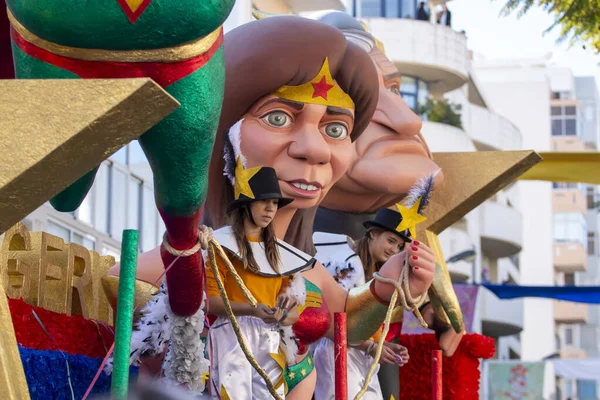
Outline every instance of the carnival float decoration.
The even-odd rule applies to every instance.
[[[298,17],[263,18],[223,35],[220,28],[234,3],[230,1],[117,0],[59,4],[54,0],[27,1],[7,0],[17,78],[30,80],[1,81],[0,110],[11,117],[0,120],[1,138],[15,156],[4,158],[0,178],[1,231],[5,231],[0,258],[0,391],[5,398],[81,398],[110,389],[110,354],[114,339],[114,310],[127,309],[120,325],[131,327],[131,309],[146,307],[136,325],[138,331],[162,318],[152,331],[151,342],[133,332],[132,355],[126,329],[118,342],[120,392],[112,392],[122,398],[129,373],[134,378],[139,366],[126,367],[132,360],[143,365],[145,357],[172,352],[165,365],[194,365],[169,377],[177,383],[200,393],[210,383],[210,371],[200,336],[204,336],[203,248],[208,259],[225,251],[217,236],[200,241],[199,220],[215,229],[225,226],[226,206],[245,189],[231,185],[232,170],[249,171],[263,165],[275,169],[283,194],[296,199],[272,221],[278,236],[306,262],[324,257],[319,245],[339,235],[354,238],[363,233],[360,227],[379,208],[405,202],[405,194],[415,181],[441,167],[426,215],[413,234],[422,244],[418,251],[432,253],[437,263],[414,262],[410,250],[404,263],[395,261],[380,270],[381,279],[344,291],[321,266],[299,273],[302,284],[290,289],[299,301],[300,321],[280,334],[293,345],[274,356],[284,373],[278,381],[264,380],[275,398],[283,385],[287,398],[309,398],[314,390],[314,364],[309,347],[332,329],[332,314],[348,328],[335,331],[341,339],[353,344],[370,338],[388,317],[384,329],[408,348],[412,360],[391,379],[403,384],[402,398],[431,398],[432,371],[443,371],[444,380],[436,390],[446,399],[476,399],[479,376],[478,359],[493,356],[493,342],[478,335],[464,335],[461,312],[450,281],[437,235],[485,200],[529,170],[528,179],[555,180],[564,163],[586,162],[576,155],[539,164],[540,156],[533,151],[431,154],[419,132],[413,132],[423,149],[416,172],[401,169],[402,146],[389,158],[354,151],[359,144],[369,144],[377,134],[377,125],[395,129],[394,121],[381,121],[373,112],[391,104],[391,116],[408,109],[401,99],[390,99],[377,78],[389,64],[383,46],[356,20],[328,16],[318,22]],[[48,199],[58,211],[76,210],[92,185],[97,165],[122,146],[138,137],[154,172],[156,202],[167,229],[162,247],[138,258],[137,281],[132,282],[132,265],[114,266],[114,259],[42,232],[30,232],[18,221]],[[424,315],[437,335],[401,335],[402,312],[391,321],[389,301],[404,294],[417,299],[427,290],[430,306],[410,301],[405,305]],[[318,110],[318,106],[326,106],[317,123],[302,122],[306,132],[322,133],[303,136],[289,128],[286,113],[301,121]],[[362,198],[347,182],[347,170],[358,182],[374,184]],[[563,181],[598,179],[583,168],[577,177],[572,168]],[[315,172],[310,179],[289,175],[295,168]],[[408,271],[409,267],[434,272],[433,280]],[[393,175],[396,186],[381,182],[381,170]],[[213,396],[236,399],[235,395],[214,387]],[[404,274],[402,290],[381,281],[398,280]],[[282,139],[278,129],[289,129],[295,140]],[[431,358],[431,351],[441,348],[447,357]],[[385,199],[381,204],[365,201],[370,196]],[[125,308],[122,291],[130,295]]]

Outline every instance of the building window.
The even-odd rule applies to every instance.
[[[79,207],[76,211],[76,218],[81,221],[89,225],[93,225],[94,217],[94,197],[95,187],[93,186],[90,190],[85,198]]]
[[[570,243],[574,242],[583,244],[585,247],[587,244],[587,224],[584,216],[580,213],[555,213],[553,216],[553,240],[556,242],[561,242]]]
[[[127,149],[128,145],[122,147],[110,157],[111,160],[119,163],[123,165],[127,165]]]
[[[553,182],[553,184],[552,184],[554,189],[576,189],[579,187],[578,183],[568,182]]]
[[[570,399],[570,396],[573,396],[573,381],[571,380],[566,380],[565,383],[565,391],[564,395],[569,397]]]
[[[127,186],[128,178],[129,174],[125,169],[117,164],[112,164],[110,170],[110,184],[109,227],[109,233],[111,237],[117,240],[121,240],[123,231],[126,227],[127,221],[126,222]]]
[[[588,255],[595,255],[596,253],[596,239],[595,232],[588,232],[587,241]]]
[[[155,204],[153,190],[149,187],[143,185],[141,194],[142,210],[142,221],[144,233],[143,233],[140,241],[142,251],[148,251],[154,248],[157,244],[157,238],[156,236],[158,219],[159,219]]]
[[[95,181],[94,186],[96,186],[95,191],[96,194],[94,204],[94,224],[95,229],[107,235],[109,231],[108,225],[110,216],[110,211],[109,207],[110,201],[110,162],[105,162],[100,165]]]
[[[592,209],[596,208],[596,204],[595,187],[593,186],[587,186],[586,190],[587,200],[587,207],[588,209]]]
[[[576,106],[551,106],[551,126],[552,136],[571,136],[580,135],[578,119],[581,120],[579,113],[579,111]]]
[[[49,220],[46,230],[48,233],[61,238],[67,243],[74,243],[83,246],[89,250],[95,250],[96,241],[94,237],[74,230],[59,223],[51,220]]]
[[[419,114],[419,108],[426,105],[429,96],[428,85],[425,81],[414,77],[404,75],[402,78],[402,82],[400,90],[400,94],[406,103],[415,113]]]
[[[360,17],[384,17],[383,10],[382,4],[383,5],[381,0],[354,0],[356,1],[360,1]]]
[[[573,273],[564,273],[564,285],[562,286],[575,286],[575,274]]]
[[[147,164],[147,159],[138,141],[134,139],[128,146],[128,165]]]
[[[565,333],[565,344],[568,346],[570,346],[574,344],[574,335],[573,328],[571,327],[565,327],[564,331]]]
[[[415,19],[418,6],[418,0],[354,0],[351,8],[353,11],[354,16],[363,17],[375,17],[398,18]]]

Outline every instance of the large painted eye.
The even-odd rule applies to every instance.
[[[348,135],[348,130],[347,128],[344,124],[340,123],[330,123],[326,125],[325,130],[326,135],[333,139],[340,140],[346,139]]]
[[[286,128],[292,125],[292,117],[286,113],[282,111],[273,111],[260,118],[264,121],[269,125],[278,128]]]

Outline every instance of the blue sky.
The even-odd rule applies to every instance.
[[[558,65],[572,68],[575,75],[595,75],[598,83],[600,83],[600,56],[589,49],[583,50],[581,43],[569,48],[568,42],[559,45],[555,42],[559,32],[557,28],[543,36],[543,32],[554,22],[552,16],[539,8],[534,8],[521,18],[517,18],[516,13],[508,17],[500,17],[499,13],[506,0],[453,0],[448,3],[448,7],[452,12],[452,24],[454,29],[459,31],[465,30],[467,35],[469,48],[487,59],[506,59],[539,58],[553,52],[553,61]]]

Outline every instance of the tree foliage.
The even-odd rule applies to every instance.
[[[516,11],[518,17],[522,16],[534,6],[538,6],[550,13],[555,17],[554,23],[546,29],[545,33],[556,27],[560,27],[560,33],[559,42],[569,39],[572,46],[578,39],[595,47],[596,52],[600,52],[600,0],[502,0],[506,2],[501,12],[502,15],[508,15]]]
[[[462,120],[460,110],[460,105],[449,103],[447,99],[437,99],[429,98],[426,104],[419,106],[419,115],[426,115],[428,121],[433,122],[437,122],[453,126],[462,129]]]

